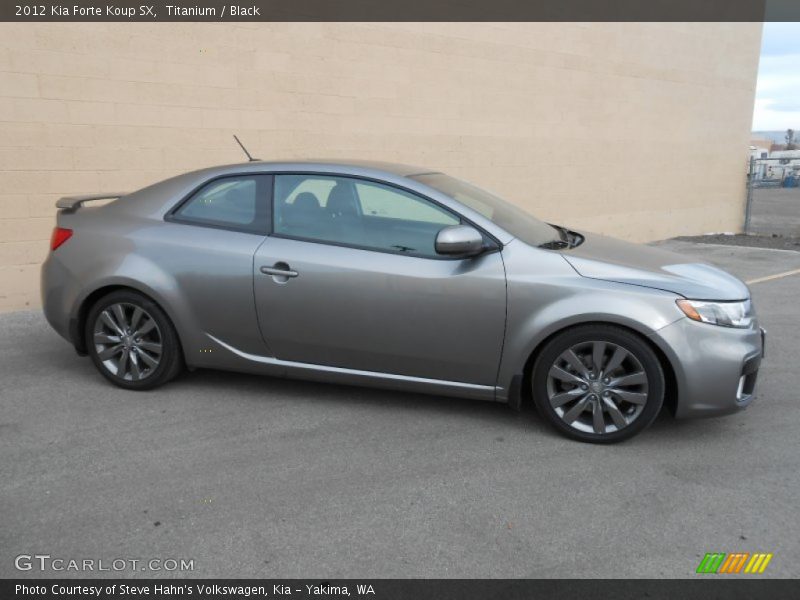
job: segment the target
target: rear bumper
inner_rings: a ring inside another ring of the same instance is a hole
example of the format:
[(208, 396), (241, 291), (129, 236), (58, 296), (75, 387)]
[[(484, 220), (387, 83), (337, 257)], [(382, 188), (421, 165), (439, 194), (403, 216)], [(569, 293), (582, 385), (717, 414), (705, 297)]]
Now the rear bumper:
[(47, 321), (56, 332), (74, 345), (77, 339), (77, 320), (76, 315), (72, 315), (72, 308), (75, 304), (78, 296), (73, 277), (55, 254), (51, 253), (43, 263), (40, 275), (40, 287), (43, 311)]
[(755, 397), (755, 387), (764, 349), (764, 331), (757, 326), (750, 329), (735, 329), (700, 323), (683, 318), (653, 334), (653, 340), (667, 355), (675, 371), (677, 389), (676, 418), (714, 417), (734, 413), (748, 406)]

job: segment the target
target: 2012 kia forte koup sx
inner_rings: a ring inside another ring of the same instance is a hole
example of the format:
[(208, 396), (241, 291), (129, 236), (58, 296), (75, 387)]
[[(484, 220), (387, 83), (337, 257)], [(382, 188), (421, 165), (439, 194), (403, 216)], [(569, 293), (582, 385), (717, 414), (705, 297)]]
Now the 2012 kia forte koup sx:
[[(82, 354), (88, 354), (102, 375), (120, 387), (141, 391), (167, 382), (184, 368), (213, 368), (469, 397), (518, 405), (530, 396), (540, 412), (559, 432), (583, 441), (613, 443), (645, 430), (665, 404), (678, 417), (714, 416), (734, 412), (750, 404), (763, 349), (763, 331), (758, 326), (746, 285), (710, 265), (686, 262), (680, 255), (544, 223), (491, 194), (445, 174), (403, 165), (362, 162), (256, 162), (190, 172), (132, 193), (61, 198), (49, 256), (42, 268), (43, 306), (48, 322)], [(81, 206), (89, 200), (117, 198), (100, 206)]]

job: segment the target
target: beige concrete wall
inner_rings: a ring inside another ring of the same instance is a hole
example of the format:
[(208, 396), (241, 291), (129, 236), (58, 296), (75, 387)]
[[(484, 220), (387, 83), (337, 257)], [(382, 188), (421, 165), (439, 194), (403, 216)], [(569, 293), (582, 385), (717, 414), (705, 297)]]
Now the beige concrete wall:
[(305, 157), (353, 157), (417, 163), (463, 176), (516, 202), (545, 219), (640, 241), (681, 234), (739, 230), (743, 210), (745, 169), (761, 31), (761, 24), (325, 24), (18, 24), (0, 23), (0, 311), (38, 306), (38, 270), (54, 220), (54, 202), (60, 195), (132, 189), (188, 169), (242, 159), (230, 136), (236, 131), (255, 155), (264, 158)]

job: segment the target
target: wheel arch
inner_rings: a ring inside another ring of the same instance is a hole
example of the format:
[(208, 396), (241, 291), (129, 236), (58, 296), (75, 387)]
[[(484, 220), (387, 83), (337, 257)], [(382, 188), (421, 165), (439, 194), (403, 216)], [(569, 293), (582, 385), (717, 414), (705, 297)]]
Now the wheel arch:
[(599, 325), (616, 327), (634, 335), (648, 346), (654, 353), (658, 359), (663, 371), (665, 380), (665, 389), (664, 404), (673, 416), (677, 408), (678, 394), (678, 385), (675, 367), (667, 355), (658, 344), (654, 342), (649, 332), (643, 330), (629, 324), (614, 320), (593, 319), (579, 322), (566, 324), (549, 331), (536, 341), (535, 345), (528, 355), (521, 369), (512, 382), (508, 402), (512, 407), (518, 410), (524, 405), (532, 401), (531, 381), (534, 365), (543, 348), (555, 337), (567, 331), (580, 327), (590, 325)]
[(77, 352), (81, 355), (87, 355), (85, 332), (87, 318), (91, 309), (100, 299), (113, 292), (120, 291), (131, 291), (142, 295), (155, 304), (164, 312), (174, 328), (184, 354), (186, 350), (178, 324), (168, 304), (156, 294), (145, 286), (140, 285), (136, 282), (128, 281), (115, 281), (101, 284), (83, 297), (79, 302), (74, 316), (70, 322), (70, 336)]

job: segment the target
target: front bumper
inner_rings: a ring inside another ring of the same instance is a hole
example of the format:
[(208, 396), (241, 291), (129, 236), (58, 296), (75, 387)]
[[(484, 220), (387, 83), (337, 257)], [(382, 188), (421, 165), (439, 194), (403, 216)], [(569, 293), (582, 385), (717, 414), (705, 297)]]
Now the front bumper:
[(675, 414), (677, 418), (711, 417), (734, 413), (748, 406), (753, 401), (758, 372), (764, 351), (765, 331), (756, 325), (747, 329), (728, 328), (697, 322), (684, 317), (653, 334), (652, 339), (665, 353), (673, 366), (677, 388)]

